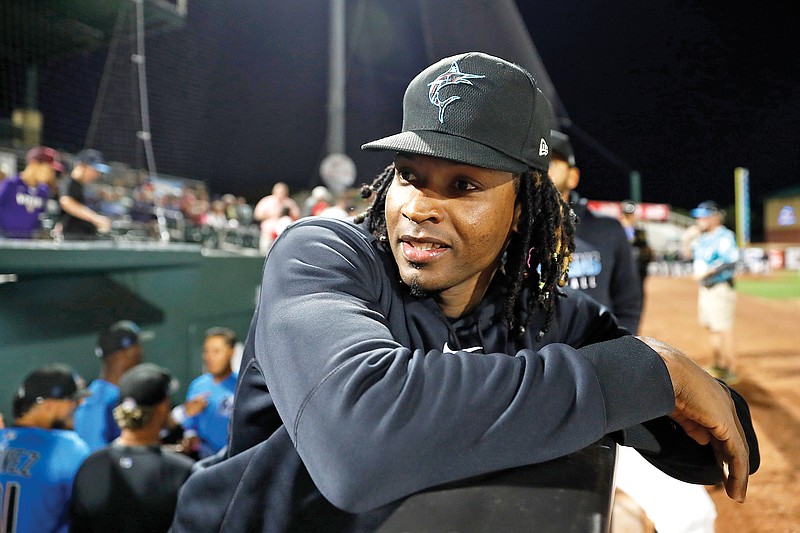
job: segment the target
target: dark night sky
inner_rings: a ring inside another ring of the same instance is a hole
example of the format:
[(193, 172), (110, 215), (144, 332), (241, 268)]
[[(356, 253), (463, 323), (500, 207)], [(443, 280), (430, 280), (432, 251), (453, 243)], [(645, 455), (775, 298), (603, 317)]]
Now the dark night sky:
[[(800, 10), (794, 1), (751, 3), (690, 0), (590, 2), (536, 1), (517, 0), (533, 40), (570, 119), (616, 157), (642, 174), (642, 200), (690, 207), (710, 197), (727, 206), (734, 202), (733, 173), (736, 166), (749, 168), (752, 207), (759, 209), (763, 196), (800, 183), (800, 70), (798, 28)], [(628, 181), (620, 166), (611, 163), (590, 146), (576, 139), (575, 151), (584, 176), (580, 190), (588, 197), (619, 200), (628, 195)]]
[[(733, 175), (736, 166), (749, 168), (752, 205), (758, 211), (764, 196), (800, 183), (800, 57), (797, 53), (800, 3), (768, 0), (759, 4), (712, 0), (613, 1), (516, 0), (535, 45), (571, 122), (580, 129), (571, 132), (583, 178), (579, 191), (592, 199), (620, 200), (630, 197), (628, 171), (636, 168), (642, 174), (642, 199), (688, 209), (709, 197), (726, 206), (734, 202)], [(234, 192), (256, 202), (280, 178), (297, 190), (319, 184), (317, 165), (324, 154), (327, 72), (327, 0), (240, 0), (222, 3), (215, 0), (191, 0), (186, 27), (180, 31), (148, 38), (148, 64), (154, 142), (158, 171), (205, 180), (214, 193)], [(497, 5), (513, 10), (510, 0), (463, 2), (477, 13), (472, 27), (433, 21), (442, 5), (388, 0), (349, 0), (348, 24), (347, 149), (358, 165), (358, 183), (370, 180), (388, 161), (385, 154), (364, 154), (358, 149), (362, 143), (399, 130), (402, 92), (414, 74), (446, 53), (429, 60), (426, 44), (436, 39), (440, 49), (475, 42), (499, 43)], [(99, 127), (96, 144), (114, 159), (142, 165), (142, 156), (123, 157), (135, 143), (132, 105), (108, 98), (113, 110), (128, 110), (128, 117), (108, 114)], [(42, 90), (42, 107), (52, 126), (63, 109), (79, 108), (71, 93)], [(45, 132), (59, 149), (81, 142), (74, 114), (61, 142), (52, 130)], [(90, 89), (73, 96), (84, 99), (80, 119), (88, 126)], [(86, 88), (99, 86), (100, 68), (81, 80)], [(58, 89), (70, 85), (54, 75), (43, 80), (45, 86)], [(85, 64), (63, 63), (61, 69), (68, 73), (85, 72)], [(117, 94), (131, 96), (130, 82), (122, 82)], [(460, 14), (457, 2), (446, 16), (448, 22)], [(110, 142), (121, 131), (126, 132), (123, 142)], [(79, 60), (102, 66), (102, 58)], [(129, 53), (117, 53), (125, 61)]]

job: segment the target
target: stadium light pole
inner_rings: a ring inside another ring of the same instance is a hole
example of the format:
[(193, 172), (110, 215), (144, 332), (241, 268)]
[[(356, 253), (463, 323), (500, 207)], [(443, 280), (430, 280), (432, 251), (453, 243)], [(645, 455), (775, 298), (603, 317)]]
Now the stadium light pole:
[(631, 201), (637, 204), (641, 203), (641, 174), (636, 170), (632, 170), (629, 175), (630, 181), (630, 197)]
[(328, 103), (328, 124), (326, 144), (326, 155), (320, 164), (320, 174), (327, 187), (335, 194), (341, 193), (354, 182), (356, 173), (355, 164), (345, 153), (346, 63), (346, 37), (345, 32), (346, 10), (345, 0), (331, 0), (330, 5)]
[(327, 154), (344, 153), (345, 149), (345, 4), (344, 0), (331, 0), (330, 9), (329, 64), (328, 107), (328, 119)]

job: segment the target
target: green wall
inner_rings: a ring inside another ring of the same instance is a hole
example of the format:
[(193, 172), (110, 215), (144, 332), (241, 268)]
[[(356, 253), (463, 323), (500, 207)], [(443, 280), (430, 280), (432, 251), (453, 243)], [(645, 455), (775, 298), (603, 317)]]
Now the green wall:
[(31, 241), (1, 241), (0, 246), (0, 275), (7, 281), (0, 284), (0, 392), (0, 411), (10, 421), (12, 395), (25, 375), (35, 367), (52, 362), (66, 363), (75, 368), (88, 382), (97, 376), (101, 364), (94, 354), (97, 337), (104, 327), (120, 319), (133, 319), (142, 327), (141, 342), (146, 360), (168, 367), (182, 384), (173, 400), (182, 401), (190, 381), (203, 371), (201, 352), (204, 331), (211, 326), (229, 326), (244, 340), (255, 305), (264, 261), (262, 256), (203, 250), (198, 246), (180, 244), (50, 243)]

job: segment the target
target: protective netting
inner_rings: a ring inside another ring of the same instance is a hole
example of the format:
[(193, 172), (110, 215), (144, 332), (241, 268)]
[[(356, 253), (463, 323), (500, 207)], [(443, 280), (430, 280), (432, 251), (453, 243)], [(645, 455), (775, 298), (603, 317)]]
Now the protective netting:
[[(218, 11), (192, 25), (184, 23), (188, 15), (180, 12), (185, 6), (171, 2), (143, 0), (144, 55), (137, 44), (137, 2), (129, 0), (105, 2), (87, 0), (80, 2), (27, 2), (3, 0), (0, 15), (2, 22), (0, 33), (0, 141), (4, 146), (23, 149), (36, 144), (47, 144), (70, 154), (89, 146), (102, 150), (108, 160), (124, 162), (134, 168), (149, 169), (142, 132), (149, 129), (154, 140), (158, 172), (191, 177), (199, 154), (211, 154), (210, 144), (200, 122), (207, 116), (214, 84), (212, 78), (219, 58), (210, 42), (216, 37), (202, 22), (224, 20), (226, 9), (209, 1), (204, 10)], [(139, 77), (137, 57), (144, 56), (147, 79)], [(142, 114), (142, 95), (148, 96), (149, 114)], [(143, 117), (152, 117), (150, 128), (143, 127)], [(88, 15), (85, 10), (98, 10)]]
[[(254, 203), (279, 179), (290, 184), (294, 192), (320, 185), (319, 165), (325, 154), (329, 0), (219, 2), (215, 0), (51, 0), (0, 0), (0, 84), (0, 146), (26, 147), (40, 142), (71, 154), (88, 145), (103, 151), (107, 158), (143, 170), (149, 166), (142, 137), (141, 84), (133, 56), (137, 55), (135, 2), (143, 2), (148, 106), (155, 169), (161, 174), (202, 180), (213, 192), (244, 195)], [(513, 0), (470, 0), (432, 5), (424, 1), (352, 0), (347, 2), (347, 89), (346, 150), (358, 168), (358, 182), (368, 181), (387, 164), (384, 154), (363, 153), (359, 148), (362, 143), (398, 130), (400, 122), (400, 103), (406, 83), (426, 65), (441, 57), (469, 49), (486, 51), (519, 63), (530, 70), (553, 102), (558, 100)], [(41, 128), (24, 128), (30, 135), (23, 140), (22, 128), (12, 125), (14, 112), (32, 122), (41, 119)]]

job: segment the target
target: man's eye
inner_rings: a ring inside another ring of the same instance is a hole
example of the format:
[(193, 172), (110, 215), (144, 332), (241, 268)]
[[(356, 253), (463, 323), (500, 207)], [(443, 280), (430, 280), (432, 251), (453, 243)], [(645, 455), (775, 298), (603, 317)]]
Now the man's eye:
[(454, 183), (457, 190), (464, 191), (470, 191), (478, 189), (474, 184), (466, 180), (458, 180)]
[(399, 182), (404, 183), (408, 183), (413, 181), (413, 174), (408, 171), (398, 169), (395, 173), (396, 178)]

